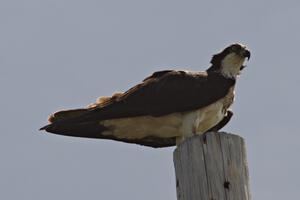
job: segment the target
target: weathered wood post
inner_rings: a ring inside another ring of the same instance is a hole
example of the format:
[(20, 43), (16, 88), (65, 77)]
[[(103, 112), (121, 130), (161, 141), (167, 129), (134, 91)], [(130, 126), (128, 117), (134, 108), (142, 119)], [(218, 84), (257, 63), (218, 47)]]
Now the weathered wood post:
[(176, 177), (177, 199), (180, 200), (250, 200), (249, 182), (249, 178), (246, 155), (245, 144), (244, 140), (240, 136), (224, 133), (209, 133), (204, 136), (194, 136), (187, 139), (174, 150), (174, 160)]

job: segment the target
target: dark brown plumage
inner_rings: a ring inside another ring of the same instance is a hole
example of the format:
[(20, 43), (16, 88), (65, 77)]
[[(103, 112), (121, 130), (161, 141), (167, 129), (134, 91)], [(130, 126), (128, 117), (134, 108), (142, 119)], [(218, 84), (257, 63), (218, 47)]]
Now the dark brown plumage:
[[(149, 135), (142, 138), (119, 137), (115, 135), (102, 134), (111, 128), (103, 125), (99, 122), (106, 120), (144, 116), (160, 117), (174, 113), (182, 113), (206, 107), (226, 96), (231, 88), (235, 85), (236, 80), (231, 78), (224, 77), (220, 71), (221, 60), (232, 51), (240, 52), (237, 47), (231, 45), (218, 54), (214, 55), (211, 61), (212, 65), (206, 72), (192, 72), (169, 70), (155, 72), (141, 83), (135, 86), (123, 93), (118, 93), (110, 97), (103, 98), (97, 103), (87, 108), (81, 109), (61, 111), (53, 114), (48, 120), (52, 123), (40, 129), (52, 133), (69, 136), (93, 138), (110, 139), (130, 143), (134, 143), (154, 147), (164, 147), (176, 145), (176, 137), (163, 138)], [(225, 111), (229, 113), (223, 120), (209, 130), (217, 131), (228, 123), (232, 115), (232, 111)], [(246, 53), (242, 56), (250, 57), (250, 53)], [(229, 102), (228, 108), (232, 102)]]

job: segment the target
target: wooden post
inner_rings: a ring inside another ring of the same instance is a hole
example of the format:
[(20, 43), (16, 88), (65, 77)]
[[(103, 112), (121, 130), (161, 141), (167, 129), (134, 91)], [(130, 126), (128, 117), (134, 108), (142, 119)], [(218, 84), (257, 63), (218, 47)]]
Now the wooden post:
[(176, 177), (177, 199), (180, 200), (250, 200), (249, 182), (249, 178), (244, 140), (240, 136), (224, 133), (209, 133), (204, 136), (194, 136), (187, 139), (174, 150), (174, 160)]

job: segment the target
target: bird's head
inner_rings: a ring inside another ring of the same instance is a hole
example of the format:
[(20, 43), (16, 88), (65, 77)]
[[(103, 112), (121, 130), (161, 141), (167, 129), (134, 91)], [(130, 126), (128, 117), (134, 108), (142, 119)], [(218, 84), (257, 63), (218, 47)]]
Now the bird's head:
[(217, 71), (221, 73), (226, 77), (229, 78), (235, 78), (239, 75), (241, 70), (245, 67), (243, 64), (244, 63), (246, 58), (249, 60), (250, 58), (250, 52), (245, 45), (239, 43), (235, 43), (227, 47), (219, 53), (212, 56), (211, 62), (212, 66), (207, 70), (210, 71)]

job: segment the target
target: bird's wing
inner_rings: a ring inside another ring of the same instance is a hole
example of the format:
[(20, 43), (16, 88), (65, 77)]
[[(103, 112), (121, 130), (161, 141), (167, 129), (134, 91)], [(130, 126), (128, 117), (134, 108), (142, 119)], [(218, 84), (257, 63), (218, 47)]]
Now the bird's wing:
[(171, 72), (174, 72), (174, 70), (161, 70), (163, 71), (158, 71), (153, 73), (153, 74), (148, 77), (146, 77), (143, 81), (143, 82), (148, 80), (156, 78), (156, 79), (165, 75)]
[(205, 72), (199, 73), (191, 73), (183, 71), (164, 71), (162, 72), (157, 72), (147, 78), (141, 83), (123, 93), (119, 93), (111, 97), (104, 98), (98, 105), (94, 105), (83, 113), (82, 115), (77, 115), (73, 118), (68, 118), (65, 122), (70, 121), (71, 123), (76, 122), (99, 121), (109, 119), (143, 116), (149, 115), (152, 116), (160, 116), (178, 112), (190, 111), (204, 107), (218, 100), (226, 95), (227, 91), (220, 89), (220, 84), (212, 84), (209, 77)]
[(52, 115), (49, 120), (52, 123), (40, 129), (53, 133), (64, 135), (80, 137), (109, 139), (155, 147), (165, 147), (175, 145), (176, 138), (163, 138), (148, 136), (144, 138), (134, 139), (118, 138), (112, 135), (101, 134), (108, 129), (98, 122), (108, 119), (127, 118), (141, 116), (161, 116), (173, 113), (190, 111), (204, 107), (218, 100), (226, 95), (228, 91), (219, 88), (229, 88), (224, 84), (234, 84), (230, 81), (221, 82), (225, 79), (218, 79), (218, 75), (215, 76), (209, 75), (205, 72), (193, 73), (181, 71), (162, 71), (155, 73), (136, 86), (123, 93), (118, 93), (110, 97), (103, 97), (95, 104), (85, 109), (68, 110), (58, 112)]

